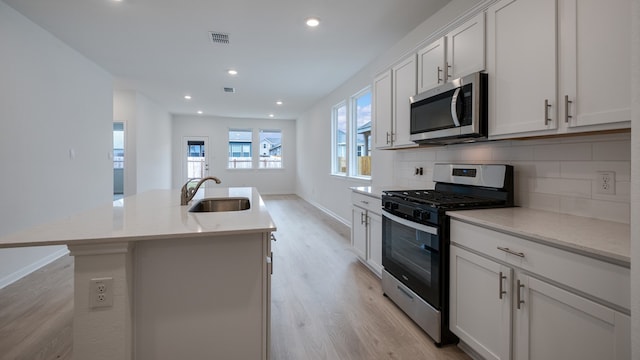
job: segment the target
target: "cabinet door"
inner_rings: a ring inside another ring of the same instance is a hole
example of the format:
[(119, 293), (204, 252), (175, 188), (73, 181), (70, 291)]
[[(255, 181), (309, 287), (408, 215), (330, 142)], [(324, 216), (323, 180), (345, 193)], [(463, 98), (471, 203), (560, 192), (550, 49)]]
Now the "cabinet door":
[(367, 247), (367, 233), (366, 218), (367, 214), (365, 209), (354, 206), (352, 208), (351, 244), (353, 249), (356, 254), (364, 261), (366, 261)]
[(382, 220), (381, 215), (372, 212), (368, 212), (368, 252), (367, 261), (371, 268), (375, 271), (378, 276), (381, 276), (383, 267), (382, 266)]
[(417, 70), (416, 59), (416, 55), (413, 54), (392, 68), (393, 98), (392, 110), (393, 114), (393, 132), (392, 141), (393, 147), (399, 147), (418, 146), (410, 140), (410, 98), (416, 94)]
[[(575, 127), (627, 121), (631, 120), (630, 109), (630, 50), (631, 9), (629, 0), (561, 0), (559, 9), (560, 13), (560, 72), (561, 76), (560, 87), (560, 95), (563, 103), (560, 108), (561, 118), (570, 127)], [(564, 105), (565, 95), (571, 103)]]
[(423, 92), (442, 84), (446, 81), (445, 77), (446, 73), (445, 54), (446, 38), (444, 37), (426, 46), (418, 52), (418, 85), (417, 93)]
[(623, 359), (630, 359), (630, 317), (545, 282), (519, 273), (517, 279), (522, 287), (518, 290), (521, 301), (520, 308), (515, 310), (514, 350), (515, 360), (578, 359), (582, 360)]
[(485, 14), (482, 12), (472, 19), (446, 35), (446, 47), (447, 51), (446, 62), (446, 68), (447, 80), (456, 79), (472, 73), (485, 70)]
[(510, 283), (512, 279), (513, 270), (486, 258), (477, 255), (456, 246), (451, 246), (450, 262), (450, 330), (487, 360), (510, 359), (511, 347), (510, 335), (511, 331), (511, 310), (510, 306), (512, 297)]
[(487, 69), (489, 76), (489, 136), (521, 133), (531, 131), (557, 128), (556, 79), (556, 31), (557, 15), (556, 0), (501, 0), (487, 9)]
[(392, 90), (391, 71), (389, 70), (381, 74), (374, 79), (373, 86), (373, 97), (374, 141), (374, 146), (379, 149), (391, 147), (392, 125)]

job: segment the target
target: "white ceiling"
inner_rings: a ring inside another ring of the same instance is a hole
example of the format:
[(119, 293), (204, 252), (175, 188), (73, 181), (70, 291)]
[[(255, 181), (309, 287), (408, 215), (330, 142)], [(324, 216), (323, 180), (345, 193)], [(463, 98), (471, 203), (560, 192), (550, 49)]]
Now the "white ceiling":
[[(251, 118), (267, 118), (270, 112), (280, 119), (294, 119), (352, 76), (446, 4), (450, 0), (126, 0), (119, 2), (111, 0), (2, 0), (114, 75), (116, 89), (133, 89), (139, 91), (174, 114), (194, 114), (201, 109), (205, 115)], [(208, 31), (229, 33), (229, 45), (213, 44), (209, 39)], [(303, 21), (310, 16), (320, 17), (321, 23), (318, 28), (307, 28)], [(223, 92), (223, 87), (235, 87), (237, 92), (232, 94)], [(240, 72), (234, 78), (225, 72), (232, 68)], [(184, 94), (190, 94), (193, 100), (185, 101)], [(283, 100), (283, 106), (275, 105), (276, 100)]]

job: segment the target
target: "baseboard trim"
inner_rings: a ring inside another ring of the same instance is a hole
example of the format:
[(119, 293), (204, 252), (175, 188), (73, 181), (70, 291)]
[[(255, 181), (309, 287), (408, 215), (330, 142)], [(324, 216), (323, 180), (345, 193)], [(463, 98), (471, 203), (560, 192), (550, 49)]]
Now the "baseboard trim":
[(309, 203), (327, 215), (346, 226), (347, 227), (351, 228), (351, 223), (330, 210), (317, 203), (301, 197), (301, 198)]
[(42, 258), (37, 261), (26, 266), (6, 276), (0, 280), (0, 290), (7, 286), (17, 281), (31, 273), (43, 267), (60, 258), (69, 254), (69, 250), (67, 248), (63, 248), (52, 253)]

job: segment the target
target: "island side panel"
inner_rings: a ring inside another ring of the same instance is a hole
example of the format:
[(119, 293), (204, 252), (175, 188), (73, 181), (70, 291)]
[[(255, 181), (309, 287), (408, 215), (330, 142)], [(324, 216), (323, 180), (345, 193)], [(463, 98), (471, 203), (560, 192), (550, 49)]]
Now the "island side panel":
[[(129, 243), (114, 243), (112, 244), (78, 245), (69, 245), (70, 254), (74, 257), (74, 311), (73, 334), (73, 360), (79, 360), (89, 359), (96, 360), (133, 360), (132, 278), (133, 280), (132, 247)], [(113, 305), (106, 307), (90, 307), (90, 287), (91, 279), (109, 278), (113, 279), (113, 288), (108, 290), (113, 297)]]
[(268, 234), (261, 233), (238, 235), (216, 236), (202, 238), (144, 241), (136, 244), (134, 286), (135, 360), (212, 359), (267, 359), (268, 323), (265, 310), (268, 302), (268, 269), (265, 243), (269, 241)]

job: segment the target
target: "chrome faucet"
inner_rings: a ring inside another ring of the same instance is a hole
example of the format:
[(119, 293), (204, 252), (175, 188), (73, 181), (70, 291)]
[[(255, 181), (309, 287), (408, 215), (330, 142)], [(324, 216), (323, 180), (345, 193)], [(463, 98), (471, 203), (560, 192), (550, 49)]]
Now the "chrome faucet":
[(194, 188), (188, 189), (188, 184), (198, 178), (189, 179), (183, 186), (181, 190), (181, 205), (187, 205), (189, 201), (193, 198), (200, 187), (204, 182), (208, 180), (212, 180), (216, 182), (216, 184), (220, 184), (221, 180), (216, 177), (210, 176), (203, 178), (198, 182)]

